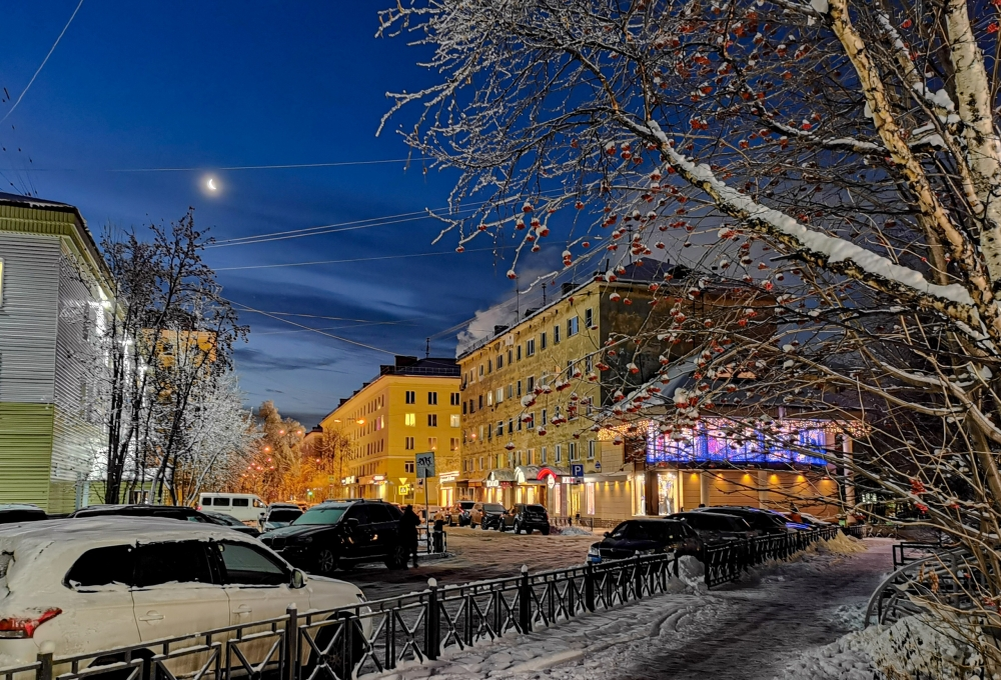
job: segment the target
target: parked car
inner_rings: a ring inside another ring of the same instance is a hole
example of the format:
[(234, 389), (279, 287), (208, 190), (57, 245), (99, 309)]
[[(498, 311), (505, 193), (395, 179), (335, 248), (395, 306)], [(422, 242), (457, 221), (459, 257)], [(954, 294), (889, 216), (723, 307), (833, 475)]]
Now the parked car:
[[(256, 540), (218, 525), (180, 522), (155, 518), (92, 517), (0, 526), (0, 657), (6, 666), (34, 662), (42, 646), (52, 642), (61, 655), (85, 654), (129, 646), (140, 647), (133, 654), (148, 659), (162, 650), (153, 641), (282, 616), (293, 602), (302, 611), (357, 605), (365, 599), (358, 587), (339, 580), (305, 576)], [(250, 663), (262, 662), (272, 643), (270, 639), (242, 647)], [(92, 665), (104, 665), (123, 659), (99, 656)], [(233, 633), (220, 633), (215, 639), (222, 639)]]
[(791, 513), (782, 511), (776, 513), (784, 518), (787, 526), (799, 529), (812, 529), (832, 525), (829, 522), (807, 513), (799, 513), (802, 519), (801, 523), (791, 521)]
[(687, 522), (668, 519), (651, 519), (647, 520), (628, 520), (620, 524), (610, 532), (604, 532), (605, 539), (591, 546), (588, 553), (588, 562), (597, 563), (611, 559), (622, 559), (640, 555), (666, 553), (673, 552), (679, 555), (695, 555), (701, 550), (702, 542), (697, 533)]
[(402, 514), (396, 506), (386, 502), (374, 500), (322, 503), (309, 509), (290, 525), (262, 534), (261, 541), (292, 564), (315, 573), (329, 574), (339, 567), (346, 568), (362, 562), (384, 561), (389, 568), (401, 568), (406, 566), (407, 551), (398, 541), (398, 523)]
[(30, 504), (0, 504), (0, 524), (18, 523), (44, 520), (48, 519), (47, 513), (37, 506)]
[(742, 540), (753, 537), (756, 533), (744, 519), (736, 516), (714, 513), (689, 511), (670, 515), (666, 519), (685, 521), (694, 530), (704, 545), (714, 544), (730, 540)]
[(69, 514), (70, 518), (96, 517), (100, 516), (119, 517), (141, 517), (179, 520), (209, 524), (219, 524), (219, 522), (194, 509), (183, 506), (152, 505), (138, 504), (107, 504), (105, 505), (94, 505), (79, 509)]
[(303, 515), (304, 511), (297, 504), (285, 503), (272, 503), (261, 517), (260, 524), (261, 532), (266, 532), (289, 525), (296, 519)]
[(786, 527), (784, 518), (774, 513), (756, 508), (733, 506), (715, 506), (713, 507), (699, 508), (694, 512), (701, 512), (727, 514), (743, 518), (759, 535), (781, 533), (787, 533), (791, 530)]
[(228, 527), (239, 532), (255, 538), (260, 535), (260, 531), (255, 528), (244, 524), (236, 518), (230, 515), (222, 513), (210, 512), (203, 511), (202, 514), (214, 521), (217, 524)]
[(446, 518), (446, 523), (450, 526), (468, 526), (470, 523), (470, 511), (476, 502), (468, 500), (463, 500), (454, 505), (450, 508)]
[(254, 526), (258, 525), (261, 512), (267, 508), (267, 504), (256, 494), (217, 493), (202, 493), (199, 497), (198, 510), (208, 509), (214, 511), (232, 515), (244, 523)]
[(511, 528), (516, 534), (524, 531), (529, 534), (534, 530), (538, 530), (544, 535), (548, 535), (550, 531), (549, 517), (545, 507), (538, 504), (526, 504), (520, 503), (515, 505), (501, 516), (500, 530), (504, 531)]
[(500, 530), (501, 522), (501, 518), (505, 512), (503, 505), (496, 503), (475, 503), (470, 511), (470, 526), (474, 528), (478, 526), (485, 530), (491, 528)]

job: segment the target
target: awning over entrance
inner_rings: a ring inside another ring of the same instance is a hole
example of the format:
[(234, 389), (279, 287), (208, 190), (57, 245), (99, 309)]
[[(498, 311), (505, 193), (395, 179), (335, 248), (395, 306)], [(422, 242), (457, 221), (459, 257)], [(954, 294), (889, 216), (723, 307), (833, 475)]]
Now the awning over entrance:
[(540, 467), (531, 465), (524, 465), (522, 466), (517, 466), (514, 471), (515, 477), (514, 481), (518, 484), (541, 484), (545, 482), (539, 477)]
[(543, 481), (550, 477), (556, 478), (558, 481), (560, 477), (568, 476), (569, 471), (563, 469), (555, 466), (547, 466), (539, 468), (536, 479)]
[(516, 482), (515, 470), (509, 469), (496, 469), (491, 471), (486, 477), (486, 481), (511, 482)]

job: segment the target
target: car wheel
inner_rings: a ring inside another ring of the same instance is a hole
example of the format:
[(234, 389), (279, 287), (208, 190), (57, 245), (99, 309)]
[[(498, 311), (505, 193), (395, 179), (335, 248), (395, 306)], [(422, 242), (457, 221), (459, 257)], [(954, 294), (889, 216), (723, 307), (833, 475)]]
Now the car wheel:
[[(343, 633), (336, 636), (336, 641), (331, 644), (339, 627), (335, 625), (326, 626), (318, 631), (316, 635), (316, 645), (321, 651), (320, 659), (312, 650), (304, 669), (304, 677), (312, 677), (318, 665), (326, 665), (326, 673), (319, 673), (321, 677), (353, 678), (354, 667), (361, 659), (364, 653), (365, 644), (363, 639), (364, 633), (358, 620), (354, 619), (350, 621), (351, 631), (351, 643), (346, 655), (343, 648)], [(346, 614), (341, 615), (347, 619)], [(344, 633), (349, 632), (345, 628)]]
[(549, 526), (545, 526), (540, 530), (542, 534), (543, 535), (548, 536), (550, 533), (550, 528)]
[(316, 568), (317, 572), (323, 575), (328, 575), (334, 572), (338, 565), (338, 557), (331, 549), (321, 549), (316, 556)]
[(392, 550), (390, 554), (385, 561), (387, 568), (397, 570), (405, 568), (408, 562), (410, 555), (406, 548), (402, 545), (396, 545)]

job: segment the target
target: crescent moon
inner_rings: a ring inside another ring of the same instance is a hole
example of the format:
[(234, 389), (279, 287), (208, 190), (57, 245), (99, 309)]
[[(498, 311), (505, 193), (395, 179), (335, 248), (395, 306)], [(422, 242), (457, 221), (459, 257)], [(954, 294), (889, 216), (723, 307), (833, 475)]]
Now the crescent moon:
[(214, 178), (209, 178), (207, 182), (207, 186), (210, 191), (216, 191), (217, 189)]

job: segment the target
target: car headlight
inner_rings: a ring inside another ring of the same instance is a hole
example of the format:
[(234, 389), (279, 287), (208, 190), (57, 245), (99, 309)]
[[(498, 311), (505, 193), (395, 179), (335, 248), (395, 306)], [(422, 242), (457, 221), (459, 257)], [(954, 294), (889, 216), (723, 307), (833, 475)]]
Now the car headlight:
[(313, 542), (314, 538), (313, 536), (304, 536), (299, 538), (298, 542), (304, 544), (308, 544)]
[(594, 544), (589, 547), (588, 554), (590, 556), (600, 556), (600, 549), (599, 544)]

